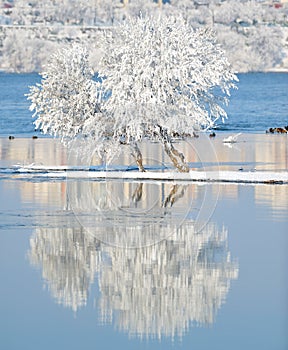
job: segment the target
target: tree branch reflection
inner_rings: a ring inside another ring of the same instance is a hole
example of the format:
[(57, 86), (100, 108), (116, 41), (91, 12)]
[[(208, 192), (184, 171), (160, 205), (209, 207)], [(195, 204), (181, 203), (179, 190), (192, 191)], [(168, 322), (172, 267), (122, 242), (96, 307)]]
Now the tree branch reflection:
[[(96, 224), (94, 234), (76, 222), (72, 215), (57, 216), (45, 227), (37, 227), (30, 242), (29, 260), (32, 264), (41, 268), (43, 277), (52, 295), (59, 303), (76, 311), (86, 305), (92, 285), (97, 279), (100, 294), (97, 298), (101, 323), (115, 323), (117, 328), (131, 336), (146, 338), (183, 336), (191, 326), (204, 326), (213, 324), (218, 311), (225, 301), (230, 288), (231, 281), (238, 278), (238, 264), (231, 257), (227, 241), (227, 231), (224, 227), (220, 229), (213, 223), (208, 223), (201, 232), (197, 231), (194, 220), (185, 220), (180, 226), (172, 213), (185, 199), (185, 188), (180, 186), (167, 189), (168, 196), (161, 194), (163, 187), (158, 186), (158, 193), (154, 193), (154, 198), (147, 196), (144, 190), (151, 190), (147, 184), (141, 184), (129, 189), (130, 196), (123, 197), (122, 204), (115, 199), (108, 206), (107, 192), (98, 192), (98, 198), (86, 186), (86, 195), (79, 190), (79, 183), (74, 183), (74, 192), (78, 194), (78, 205), (84, 205), (82, 215), (93, 216), (90, 223)], [(156, 243), (138, 248), (133, 246), (128, 240), (134, 241), (139, 233), (150, 235), (156, 229), (167, 233)], [(134, 201), (145, 212), (142, 216), (128, 210), (123, 212), (123, 208), (127, 209), (127, 202), (132, 208)], [(123, 235), (127, 235), (125, 242), (126, 246), (109, 245), (107, 236), (113, 236), (113, 242), (123, 242)], [(153, 216), (143, 202), (150, 203), (154, 203)], [(97, 205), (98, 216), (95, 207), (91, 208), (92, 202)], [(118, 219), (122, 216), (126, 217), (121, 224)], [(155, 204), (155, 196), (160, 199)], [(130, 226), (124, 229), (129, 221)], [(99, 237), (107, 239), (101, 241)], [(175, 203), (176, 207), (170, 208)]]

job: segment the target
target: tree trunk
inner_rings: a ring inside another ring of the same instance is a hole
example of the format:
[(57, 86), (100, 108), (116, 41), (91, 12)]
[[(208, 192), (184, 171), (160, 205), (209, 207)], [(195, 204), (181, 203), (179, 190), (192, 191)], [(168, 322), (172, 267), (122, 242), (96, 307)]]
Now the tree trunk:
[(167, 154), (173, 163), (174, 166), (181, 172), (189, 172), (189, 167), (185, 160), (185, 158), (183, 154), (176, 149), (174, 147), (172, 143), (171, 137), (168, 135), (167, 130), (158, 125), (157, 126), (156, 132), (159, 136), (160, 140), (164, 146), (164, 149)]
[(134, 158), (139, 169), (139, 171), (144, 172), (146, 171), (143, 165), (143, 161), (142, 154), (138, 146), (137, 142), (134, 142), (130, 144), (131, 149), (131, 153)]

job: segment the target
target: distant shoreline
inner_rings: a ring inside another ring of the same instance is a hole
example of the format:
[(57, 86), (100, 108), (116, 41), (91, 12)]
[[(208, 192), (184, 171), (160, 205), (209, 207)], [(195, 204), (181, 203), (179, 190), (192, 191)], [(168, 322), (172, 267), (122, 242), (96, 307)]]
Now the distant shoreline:
[[(230, 135), (240, 133), (243, 135), (275, 135), (275, 136), (279, 135), (279, 136), (284, 134), (276, 133), (278, 132), (272, 133), (268, 132), (269, 127), (267, 130), (260, 130), (242, 131), (241, 129), (237, 130), (220, 130), (214, 129), (210, 131), (206, 132), (202, 132), (198, 133), (199, 136), (203, 135), (208, 138), (210, 134), (214, 132), (216, 135), (213, 137), (217, 138), (217, 134), (224, 135), (228, 134)], [(14, 138), (10, 140), (12, 141), (18, 139), (18, 140), (25, 139), (45, 139), (60, 140), (60, 138), (49, 135), (42, 134), (38, 134), (36, 131), (35, 133), (27, 134), (0, 134), (0, 139), (9, 139), (10, 135)], [(275, 126), (270, 126), (274, 128), (277, 127), (284, 127), (279, 125)], [(192, 137), (191, 138), (187, 138), (192, 140), (198, 138)], [(182, 140), (185, 141), (185, 138)], [(288, 134), (287, 132), (287, 136), (288, 138)]]
[[(235, 74), (245, 74), (262, 73), (267, 74), (271, 73), (288, 74), (288, 67), (278, 67), (280, 68), (275, 67), (267, 70), (257, 71), (252, 71), (254, 70), (248, 71), (235, 71)], [(39, 75), (41, 71), (21, 71), (9, 70), (1, 69), (0, 67), (0, 74), (14, 74), (18, 75), (33, 74)]]

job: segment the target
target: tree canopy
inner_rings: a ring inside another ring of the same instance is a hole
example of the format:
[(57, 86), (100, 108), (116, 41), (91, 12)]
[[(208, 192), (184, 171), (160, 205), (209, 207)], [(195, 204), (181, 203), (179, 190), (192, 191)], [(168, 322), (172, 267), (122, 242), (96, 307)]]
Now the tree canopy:
[(99, 64), (99, 72), (100, 81), (93, 80), (93, 73), (89, 65), (87, 50), (77, 45), (63, 50), (53, 55), (40, 84), (32, 88), (28, 98), (32, 101), (31, 109), (35, 111), (34, 116), (38, 117), (35, 124), (45, 132), (71, 139), (79, 135), (93, 141), (96, 150), (105, 150), (106, 154), (117, 148), (123, 143), (131, 145), (132, 152), (140, 169), (144, 171), (140, 152), (137, 143), (144, 138), (160, 141), (176, 167), (181, 171), (188, 171), (183, 155), (173, 148), (172, 140), (174, 136), (182, 137), (190, 135), (199, 130), (211, 128), (217, 119), (227, 117), (224, 108), (228, 101), (229, 92), (237, 78), (233, 73), (223, 51), (217, 43), (213, 32), (208, 29), (194, 29), (181, 17), (146, 18), (140, 17), (136, 19), (129, 19), (123, 24), (112, 30), (104, 32), (101, 38), (101, 49), (103, 54)]
[(50, 62), (47, 66), (45, 71), (41, 73), (42, 77), (41, 83), (31, 87), (27, 98), (31, 101), (30, 110), (35, 112), (33, 117), (37, 117), (34, 123), (37, 128), (42, 130), (44, 134), (48, 133), (52, 135), (61, 137), (62, 141), (68, 142), (78, 137), (84, 138), (85, 140), (93, 142), (93, 151), (102, 156), (103, 150), (112, 147), (107, 137), (111, 126), (107, 118), (101, 113), (99, 103), (101, 100), (101, 82), (94, 80), (94, 73), (89, 64), (89, 55), (87, 49), (78, 44), (76, 44), (58, 51), (50, 57)]
[(195, 30), (181, 17), (166, 17), (162, 18), (144, 18), (130, 19), (123, 25), (105, 33), (101, 45), (104, 55), (100, 63), (100, 74), (106, 77), (103, 83), (103, 87), (111, 92), (111, 96), (105, 103), (105, 111), (115, 119), (115, 129), (120, 130), (124, 127), (128, 137), (139, 140), (150, 132), (156, 124), (165, 127), (169, 135), (191, 133), (202, 128), (210, 128), (218, 118), (227, 116), (223, 107), (227, 102), (230, 88), (234, 87), (234, 83), (237, 79), (233, 73), (223, 51), (217, 43), (213, 32), (208, 29), (201, 29)]

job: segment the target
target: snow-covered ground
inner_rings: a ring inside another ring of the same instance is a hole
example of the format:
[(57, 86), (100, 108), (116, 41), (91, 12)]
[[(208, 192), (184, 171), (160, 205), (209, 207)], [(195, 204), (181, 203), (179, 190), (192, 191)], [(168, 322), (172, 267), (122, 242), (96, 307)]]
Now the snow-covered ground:
[(44, 167), (34, 166), (18, 167), (16, 166), (12, 169), (2, 169), (2, 175), (12, 175), (14, 179), (46, 179), (48, 180), (59, 179), (102, 180), (114, 180), (137, 181), (179, 181), (187, 183), (192, 182), (205, 182), (236, 183), (283, 184), (288, 184), (288, 172), (276, 172), (250, 171), (246, 172), (240, 171), (189, 171), (189, 173), (148, 171), (144, 172), (134, 171), (104, 171), (77, 170), (72, 168), (67, 169), (62, 167)]
[(236, 143), (232, 144), (223, 143), (223, 139), (227, 138), (227, 134), (217, 134), (216, 138), (212, 140), (203, 135), (198, 138), (179, 143), (175, 146), (185, 154), (191, 170), (189, 173), (180, 173), (174, 170), (169, 158), (165, 156), (159, 144), (144, 143), (140, 146), (143, 153), (144, 165), (147, 172), (139, 172), (135, 163), (131, 157), (128, 149), (124, 147), (122, 154), (107, 167), (92, 156), (88, 163), (75, 162), (73, 158), (69, 157), (67, 150), (57, 139), (19, 139), (11, 140), (0, 138), (0, 152), (1, 156), (0, 169), (0, 179), (23, 179), (29, 181), (50, 181), (70, 179), (97, 181), (112, 180), (129, 182), (152, 181), (160, 183), (168, 181), (186, 183), (198, 182), (206, 183), (216, 182), (220, 183), (283, 184), (288, 184), (287, 154), (288, 150), (287, 135), (251, 134), (241, 134)]

